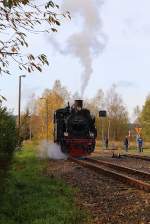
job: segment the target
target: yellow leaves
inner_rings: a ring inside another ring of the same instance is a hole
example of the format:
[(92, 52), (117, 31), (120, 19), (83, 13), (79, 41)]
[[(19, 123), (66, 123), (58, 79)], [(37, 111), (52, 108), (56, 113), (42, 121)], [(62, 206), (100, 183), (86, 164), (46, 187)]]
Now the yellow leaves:
[(22, 3), (23, 5), (24, 3), (24, 5), (29, 3), (29, 0), (3, 0), (3, 4), (6, 8), (7, 7), (11, 8), (12, 6), (16, 6)]
[(50, 29), (54, 32), (57, 32), (57, 29), (53, 28)]
[(0, 95), (0, 103), (4, 102), (2, 101), (7, 101), (7, 100), (4, 96)]
[(14, 47), (13, 46), (11, 50), (13, 53), (17, 53), (17, 49)]
[(34, 133), (34, 136), (39, 139), (43, 139), (46, 138), (46, 132), (47, 112), (47, 107), (48, 109), (48, 135), (49, 139), (53, 139), (53, 127), (54, 129), (53, 122), (54, 112), (59, 108), (63, 107), (64, 105), (64, 101), (63, 97), (58, 94), (53, 90), (45, 90), (45, 92), (42, 97), (43, 98), (47, 100), (43, 100), (39, 99), (37, 101), (37, 113), (39, 118), (36, 123), (37, 124), (33, 123), (38, 127), (36, 129), (35, 127), (36, 133)]

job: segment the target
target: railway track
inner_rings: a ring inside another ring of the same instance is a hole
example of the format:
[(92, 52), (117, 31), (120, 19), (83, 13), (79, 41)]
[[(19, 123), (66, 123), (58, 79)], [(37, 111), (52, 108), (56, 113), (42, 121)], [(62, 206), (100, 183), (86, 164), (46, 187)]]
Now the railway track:
[(108, 175), (120, 181), (130, 185), (130, 186), (135, 187), (138, 189), (143, 190), (147, 192), (150, 192), (150, 173), (141, 171), (134, 169), (129, 168), (124, 166), (117, 165), (103, 160), (98, 160), (91, 158), (87, 158), (84, 160), (79, 160), (74, 158), (70, 158), (70, 160), (82, 166), (86, 167), (95, 171), (98, 173), (101, 173), (105, 175)]
[(138, 159), (148, 161), (150, 161), (150, 157), (148, 156), (135, 155), (129, 154), (123, 154), (124, 157), (126, 157)]

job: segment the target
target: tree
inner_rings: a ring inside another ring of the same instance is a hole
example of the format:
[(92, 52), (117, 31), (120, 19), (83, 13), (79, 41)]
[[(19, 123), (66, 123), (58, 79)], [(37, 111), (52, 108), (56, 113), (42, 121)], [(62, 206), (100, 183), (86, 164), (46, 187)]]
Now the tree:
[(90, 110), (93, 115), (98, 115), (98, 111), (104, 107), (104, 94), (102, 90), (100, 89), (99, 89), (94, 97), (89, 100), (86, 100), (85, 103), (86, 107)]
[[(36, 100), (36, 111), (35, 109), (31, 116), (31, 125), (33, 137), (37, 139), (42, 139), (46, 138), (47, 132), (46, 134), (47, 116), (48, 114), (48, 135), (49, 139), (52, 139), (53, 137), (53, 121), (54, 113), (56, 110), (65, 106), (67, 102), (69, 94), (66, 88), (67, 87), (62, 86), (61, 82), (58, 80), (56, 80), (52, 89), (46, 89), (40, 98)], [(48, 112), (47, 110), (48, 108)]]
[(97, 130), (97, 135), (98, 139), (101, 139), (102, 132), (102, 128), (99, 116), (99, 110), (103, 109), (104, 105), (104, 92), (100, 89), (99, 89), (94, 97), (90, 99), (86, 100), (85, 101), (85, 107), (89, 109), (91, 114), (95, 116), (95, 123)]
[(140, 116), (139, 120), (142, 126), (142, 134), (146, 140), (149, 140), (150, 138), (150, 95), (149, 95), (146, 100), (142, 110)]
[(20, 137), (22, 141), (25, 140), (26, 140), (30, 139), (30, 133), (31, 135), (30, 130), (31, 132), (30, 127), (31, 127), (30, 124), (31, 120), (30, 122), (31, 116), (29, 110), (29, 108), (27, 108), (25, 113), (21, 115), (21, 122), (20, 133)]
[(16, 146), (17, 141), (16, 128), (16, 122), (15, 117), (10, 114), (7, 110), (8, 109), (0, 106), (0, 160), (4, 155), (4, 158), (8, 159), (11, 155), (13, 152)]
[(128, 117), (128, 113), (121, 97), (117, 92), (116, 90), (116, 86), (114, 85), (113, 85), (108, 92), (105, 100), (108, 116), (110, 123), (111, 130), (110, 135), (114, 140), (121, 140), (128, 132), (128, 125), (129, 121)]
[(64, 85), (63, 87), (60, 81), (61, 80), (56, 80), (54, 83), (52, 90), (52, 91), (56, 93), (58, 95), (63, 97), (61, 98), (63, 98), (65, 103), (70, 100), (70, 98), (71, 92), (70, 94)]
[(134, 118), (134, 123), (140, 125), (140, 119), (139, 121), (140, 118), (141, 110), (139, 106), (138, 105), (134, 108), (133, 112)]
[[(70, 17), (69, 12), (62, 14), (59, 11), (59, 6), (51, 1), (44, 4), (37, 5), (34, 1), (24, 0), (0, 0), (0, 36), (1, 34), (0, 43), (0, 73), (6, 73), (10, 74), (10, 64), (14, 63), (17, 64), (20, 70), (24, 69), (30, 73), (35, 70), (42, 71), (42, 66), (45, 64), (49, 65), (46, 55), (42, 54), (35, 56), (30, 52), (26, 55), (23, 54), (23, 48), (28, 47), (27, 38), (28, 33), (35, 33), (35, 34), (43, 32), (57, 32), (57, 27), (61, 25), (60, 21), (61, 17)], [(43, 30), (42, 27), (47, 27)]]
[(6, 98), (4, 96), (0, 95), (0, 106), (5, 99), (6, 102)]
[(8, 112), (6, 108), (0, 106), (0, 192), (1, 192), (3, 185), (4, 178), (6, 177), (6, 173), (10, 165), (14, 150), (15, 150), (17, 144), (17, 140), (16, 121), (14, 116), (13, 116)]

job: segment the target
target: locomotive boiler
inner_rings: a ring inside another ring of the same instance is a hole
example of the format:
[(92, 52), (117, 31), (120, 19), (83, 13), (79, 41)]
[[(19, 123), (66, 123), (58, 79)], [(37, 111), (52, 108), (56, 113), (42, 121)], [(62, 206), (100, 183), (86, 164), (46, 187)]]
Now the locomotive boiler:
[(56, 110), (54, 114), (54, 142), (55, 142), (60, 145), (62, 152), (69, 155), (73, 157), (79, 157), (87, 155), (93, 152), (95, 148), (95, 144), (96, 140), (97, 132), (95, 125), (95, 118), (91, 116), (89, 109), (83, 108), (83, 101), (81, 100), (75, 100), (75, 104), (71, 107), (70, 107), (69, 103), (68, 106), (64, 108)]

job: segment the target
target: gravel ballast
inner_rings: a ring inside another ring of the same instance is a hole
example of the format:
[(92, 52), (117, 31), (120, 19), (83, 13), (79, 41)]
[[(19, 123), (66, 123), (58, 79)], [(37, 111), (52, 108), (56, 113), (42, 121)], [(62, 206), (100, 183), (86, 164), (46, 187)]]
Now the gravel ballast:
[(150, 224), (150, 194), (130, 187), (124, 184), (109, 177), (96, 173), (73, 162), (67, 161), (49, 161), (49, 165), (46, 172), (47, 175), (52, 176), (63, 179), (70, 185), (79, 189), (78, 193), (76, 197), (77, 205), (82, 208), (88, 210), (92, 219), (91, 224), (123, 224), (127, 223), (132, 224)]

